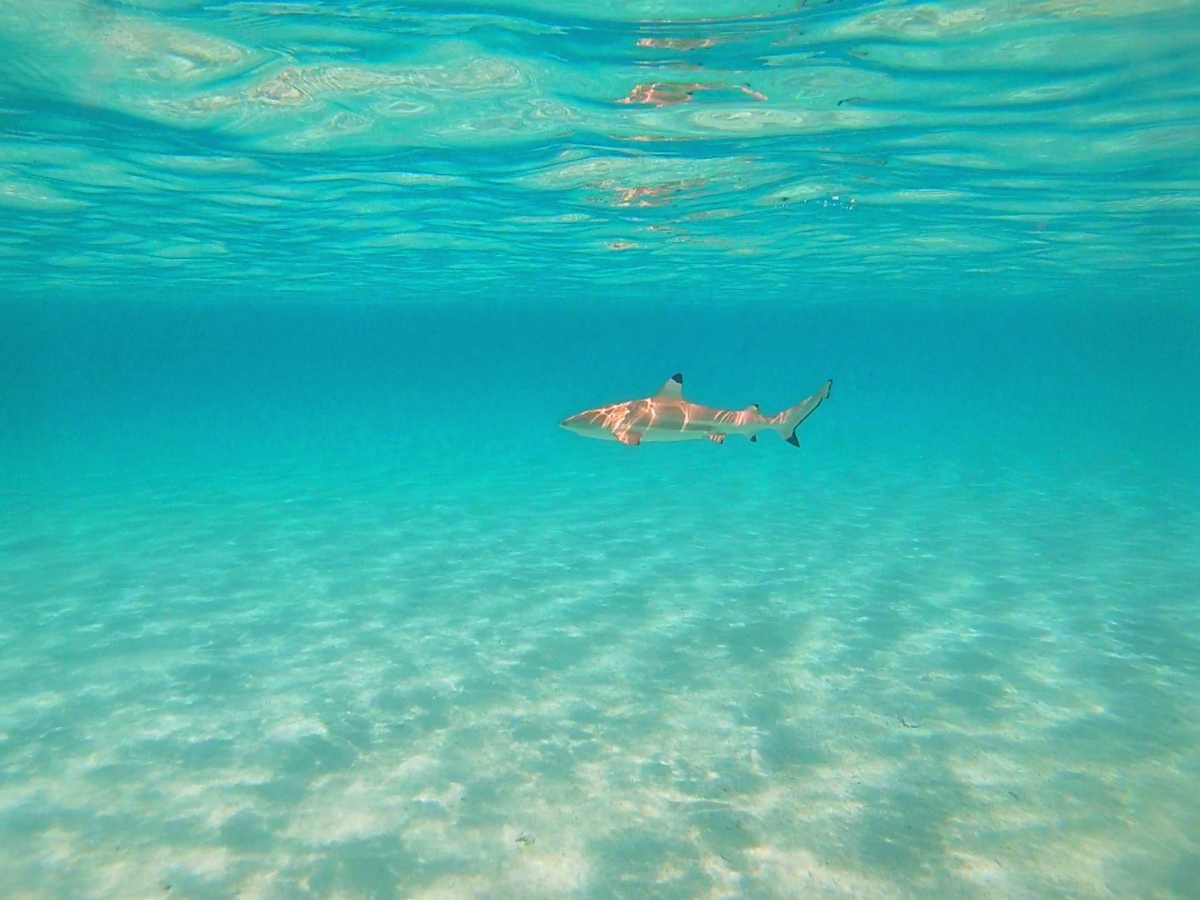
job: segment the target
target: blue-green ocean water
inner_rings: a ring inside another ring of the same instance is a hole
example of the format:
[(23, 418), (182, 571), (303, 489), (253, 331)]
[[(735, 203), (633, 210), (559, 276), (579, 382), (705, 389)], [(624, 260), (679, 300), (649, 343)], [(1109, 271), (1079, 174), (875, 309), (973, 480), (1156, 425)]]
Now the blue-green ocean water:
[[(762, 0), (464, 3), (0, 1), (0, 898), (1200, 898), (1200, 5), (1166, 0), (773, 3)], [(834, 378), (832, 397), (801, 427), (799, 451), (776, 438), (629, 447), (568, 435), (556, 423), (580, 409), (648, 394), (679, 370), (691, 400), (781, 410)]]

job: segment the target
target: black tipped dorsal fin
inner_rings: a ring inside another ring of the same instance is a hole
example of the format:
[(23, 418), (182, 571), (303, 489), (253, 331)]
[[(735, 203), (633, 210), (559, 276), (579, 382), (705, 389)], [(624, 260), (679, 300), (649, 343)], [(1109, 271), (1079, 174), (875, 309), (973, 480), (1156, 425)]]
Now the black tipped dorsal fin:
[(682, 392), (683, 382), (683, 376), (679, 372), (669, 378), (654, 396), (654, 399), (663, 400), (681, 400), (683, 396)]

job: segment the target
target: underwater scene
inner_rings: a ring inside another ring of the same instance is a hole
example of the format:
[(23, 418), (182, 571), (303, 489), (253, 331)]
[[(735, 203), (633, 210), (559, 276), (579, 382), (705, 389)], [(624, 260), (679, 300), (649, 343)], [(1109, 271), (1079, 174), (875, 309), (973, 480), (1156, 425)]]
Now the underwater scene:
[(1183, 0), (510, 0), (296, 0), (0, 0), (0, 897), (297, 900), (1104, 898), (1200, 899), (1200, 3)]

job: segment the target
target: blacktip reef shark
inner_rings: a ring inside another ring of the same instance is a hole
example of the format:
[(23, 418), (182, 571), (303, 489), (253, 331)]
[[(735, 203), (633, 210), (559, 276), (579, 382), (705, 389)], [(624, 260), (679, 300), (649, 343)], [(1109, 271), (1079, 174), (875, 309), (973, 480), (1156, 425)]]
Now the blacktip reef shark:
[(800, 446), (795, 430), (829, 395), (833, 380), (828, 381), (813, 395), (774, 416), (764, 416), (757, 403), (740, 410), (726, 410), (694, 404), (683, 398), (683, 376), (677, 373), (668, 380), (657, 393), (650, 397), (625, 401), (581, 412), (562, 421), (561, 427), (585, 437), (618, 441), (631, 447), (644, 443), (706, 439), (720, 445), (728, 434), (744, 434), (753, 443), (761, 431), (774, 431), (794, 446)]

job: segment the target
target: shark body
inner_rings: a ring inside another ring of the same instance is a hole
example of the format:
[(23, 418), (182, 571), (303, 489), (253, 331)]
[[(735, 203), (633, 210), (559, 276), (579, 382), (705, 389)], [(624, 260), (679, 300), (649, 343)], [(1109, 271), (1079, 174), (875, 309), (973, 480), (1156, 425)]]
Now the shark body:
[(832, 380), (828, 381), (815, 393), (796, 405), (773, 416), (764, 416), (756, 403), (741, 410), (725, 410), (692, 403), (684, 399), (682, 374), (675, 374), (651, 397), (620, 402), (581, 412), (562, 421), (561, 427), (585, 437), (618, 441), (629, 446), (636, 446), (642, 443), (705, 439), (722, 444), (727, 434), (740, 434), (755, 442), (760, 431), (774, 431), (794, 446), (799, 446), (795, 429), (829, 396)]

